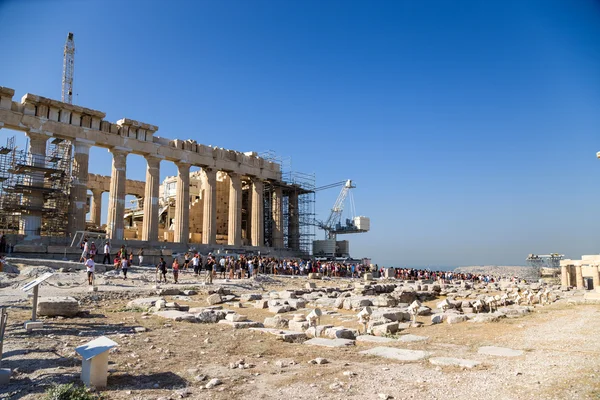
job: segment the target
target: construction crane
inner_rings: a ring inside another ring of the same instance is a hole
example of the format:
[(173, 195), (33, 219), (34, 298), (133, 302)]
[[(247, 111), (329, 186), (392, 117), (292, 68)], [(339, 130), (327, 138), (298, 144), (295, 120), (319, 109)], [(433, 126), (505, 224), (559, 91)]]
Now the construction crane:
[(69, 32), (65, 43), (64, 50), (63, 66), (62, 87), (62, 92), (61, 101), (72, 105), (73, 86), (74, 64), (75, 45), (74, 44), (73, 33)]
[[(360, 233), (369, 231), (370, 227), (370, 223), (369, 218), (362, 216), (355, 216), (354, 201), (350, 190), (356, 188), (351, 179), (345, 181), (339, 182), (314, 189), (316, 191), (336, 187), (343, 184), (342, 189), (334, 205), (328, 218), (325, 222), (320, 221), (316, 221), (316, 225), (325, 231), (327, 239), (335, 241), (338, 234)], [(343, 225), (341, 221), (346, 197), (350, 197), (351, 203), (352, 218), (346, 220)]]

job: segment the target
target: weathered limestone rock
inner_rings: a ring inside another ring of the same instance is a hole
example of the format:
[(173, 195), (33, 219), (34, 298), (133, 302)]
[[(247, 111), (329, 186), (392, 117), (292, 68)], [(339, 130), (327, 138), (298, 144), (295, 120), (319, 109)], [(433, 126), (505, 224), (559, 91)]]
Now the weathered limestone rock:
[(328, 347), (342, 347), (351, 346), (355, 344), (355, 340), (343, 339), (333, 339), (317, 338), (313, 338), (304, 342), (304, 344), (308, 345)]
[(309, 324), (308, 321), (299, 321), (291, 320), (293, 321), (289, 321), (288, 326), (290, 330), (303, 332), (309, 328)]
[(326, 336), (332, 339), (340, 338), (341, 339), (347, 339), (354, 340), (356, 337), (358, 333), (356, 330), (353, 330), (342, 327), (334, 327), (327, 329), (325, 332), (325, 336)]
[(303, 299), (290, 299), (286, 300), (286, 302), (289, 306), (294, 308), (297, 309), (303, 308), (306, 307), (306, 301)]
[(262, 328), (263, 324), (259, 322), (251, 321), (246, 321), (234, 322), (223, 319), (218, 322), (219, 324), (223, 324), (228, 325), (236, 329), (258, 328)]
[(218, 304), (223, 302), (223, 300), (220, 294), (216, 293), (207, 297), (206, 302), (210, 305)]
[(196, 317), (192, 314), (185, 312), (174, 310), (167, 311), (158, 311), (153, 314), (166, 319), (171, 319), (175, 321), (179, 321), (196, 322)]
[(240, 296), (240, 300), (243, 302), (255, 301), (263, 299), (261, 294), (244, 294)]
[(425, 341), (429, 339), (429, 337), (425, 336), (421, 336), (409, 334), (404, 335), (400, 336), (398, 340), (402, 342), (414, 342)]
[(397, 342), (397, 339), (395, 339), (383, 337), (368, 335), (361, 335), (356, 337), (356, 342), (380, 343)]
[(140, 298), (132, 300), (127, 304), (127, 308), (130, 309), (134, 309), (138, 308), (147, 310), (154, 305), (157, 301), (163, 299), (160, 297), (153, 297), (151, 298)]
[(290, 306), (286, 305), (272, 305), (274, 306), (269, 306), (269, 312), (278, 314), (279, 313), (284, 313), (288, 312), (292, 310)]
[(178, 295), (180, 294), (180, 290), (176, 288), (163, 288), (165, 289), (161, 289), (157, 290), (157, 294), (161, 296), (174, 295)]
[(464, 322), (468, 320), (468, 317), (465, 315), (453, 315), (451, 314), (447, 316), (446, 322), (449, 324), (454, 324)]
[(319, 325), (315, 327), (309, 327), (305, 332), (308, 337), (319, 337), (324, 336), (327, 329), (332, 328), (333, 328), (333, 325)]
[(205, 309), (195, 315), (197, 322), (204, 323), (216, 323), (226, 317), (227, 313), (226, 311), (218, 310), (211, 310)]
[(225, 318), (228, 321), (235, 322), (239, 322), (246, 321), (248, 316), (235, 313), (228, 313)]
[(280, 299), (292, 299), (296, 298), (295, 292), (293, 291), (286, 290), (278, 292), (278, 295)]
[(371, 355), (403, 361), (408, 362), (419, 361), (425, 359), (429, 357), (429, 353), (425, 351), (410, 350), (397, 348), (387, 347), (376, 347), (374, 348), (360, 352), (360, 354), (364, 354)]
[(40, 298), (38, 301), (37, 310), (37, 314), (41, 316), (55, 316), (74, 317), (79, 311), (79, 303), (74, 297), (49, 297), (47, 298)]
[(274, 328), (287, 329), (289, 320), (279, 315), (275, 315), (274, 317), (269, 317), (265, 318), (264, 323), (263, 323), (265, 327)]
[(316, 288), (316, 284), (313, 282), (308, 282), (305, 286), (305, 288), (311, 290), (311, 289), (315, 289)]
[(373, 327), (372, 330), (373, 335), (378, 336), (384, 336), (388, 334), (393, 334), (397, 332), (398, 330), (398, 322), (389, 322), (391, 323), (387, 323), (379, 325)]
[(254, 307), (259, 309), (263, 309), (268, 308), (268, 300), (257, 300)]

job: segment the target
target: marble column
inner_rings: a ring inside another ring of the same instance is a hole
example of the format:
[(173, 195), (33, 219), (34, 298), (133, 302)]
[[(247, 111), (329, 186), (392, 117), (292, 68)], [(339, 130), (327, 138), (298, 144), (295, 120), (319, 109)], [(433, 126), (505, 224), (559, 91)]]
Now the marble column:
[(147, 241), (158, 241), (159, 203), (160, 169), (161, 158), (154, 156), (146, 156), (147, 165), (143, 211), (144, 213), (143, 217), (142, 240)]
[(204, 244), (216, 244), (217, 213), (216, 202), (216, 193), (217, 189), (216, 176), (216, 170), (209, 168), (202, 168), (204, 194), (203, 203), (203, 219), (202, 242)]
[(189, 241), (189, 197), (190, 175), (190, 164), (184, 163), (176, 163), (178, 170), (176, 185), (176, 203), (174, 227), (174, 242), (187, 244)]
[(74, 151), (72, 177), (69, 199), (68, 228), (68, 233), (73, 237), (77, 231), (84, 231), (86, 228), (86, 212), (87, 190), (88, 181), (89, 153), (91, 147), (94, 142), (81, 139), (76, 139), (74, 143)]
[(229, 199), (228, 237), (228, 245), (237, 246), (241, 246), (242, 232), (241, 228), (242, 208), (242, 188), (240, 175), (235, 173), (229, 173), (230, 182)]
[(290, 192), (289, 196), (288, 205), (288, 247), (294, 250), (299, 250), (299, 241), (300, 237), (299, 230), (299, 224), (298, 201), (298, 192)]
[(283, 196), (281, 187), (275, 187), (273, 193), (272, 201), (273, 235), (273, 247), (278, 248), (283, 248), (284, 244), (283, 231), (283, 221), (282, 202)]
[(566, 265), (562, 265), (561, 268), (561, 287), (564, 288), (568, 288), (569, 284), (569, 267)]
[(592, 272), (593, 283), (593, 287), (596, 291), (600, 291), (600, 276), (599, 265), (597, 264), (591, 266)]
[(264, 246), (264, 182), (258, 178), (252, 179), (251, 192), (252, 198), (251, 221), (251, 246)]
[(126, 177), (126, 161), (128, 150), (120, 148), (114, 148), (109, 150), (113, 155), (111, 179), (109, 197), (107, 225), (107, 232), (111, 240), (122, 240), (124, 236), (124, 221)]
[(575, 267), (576, 281), (576, 285), (577, 289), (584, 289), (584, 282), (582, 272), (582, 268), (581, 264), (576, 264)]
[(102, 195), (103, 191), (100, 189), (92, 189), (92, 198), (90, 214), (91, 214), (91, 221), (93, 225), (97, 226), (101, 226), (101, 219), (102, 199)]
[[(42, 212), (44, 205), (44, 198), (41, 191), (32, 190), (29, 194), (23, 196), (23, 204), (30, 208), (21, 214), (20, 229), (19, 233), (26, 235), (25, 240), (39, 239), (41, 234), (42, 218)], [(29, 140), (29, 146), (28, 151), (30, 155), (29, 165), (45, 168), (46, 151), (46, 147), (49, 136), (41, 133), (27, 132), (26, 134)], [(44, 172), (36, 172), (29, 172), (25, 177), (24, 181), (24, 185), (42, 187), (44, 184)]]

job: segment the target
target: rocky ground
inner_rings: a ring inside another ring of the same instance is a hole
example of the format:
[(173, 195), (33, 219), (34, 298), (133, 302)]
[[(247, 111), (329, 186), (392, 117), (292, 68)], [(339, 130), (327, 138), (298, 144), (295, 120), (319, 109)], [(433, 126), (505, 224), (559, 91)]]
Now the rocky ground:
[[(52, 383), (78, 382), (82, 362), (74, 348), (104, 334), (120, 345), (110, 353), (108, 387), (98, 392), (106, 399), (176, 399), (180, 398), (235, 399), (257, 398), (348, 399), (443, 399), (476, 397), (483, 399), (584, 399), (600, 397), (600, 342), (595, 339), (600, 331), (600, 306), (581, 302), (581, 291), (564, 292), (552, 285), (521, 286), (521, 293), (547, 291), (550, 304), (497, 305), (498, 310), (476, 314), (471, 312), (476, 300), (514, 292), (516, 286), (508, 282), (496, 285), (470, 287), (464, 284), (440, 285), (436, 283), (381, 281), (363, 283), (356, 280), (310, 280), (305, 278), (273, 277), (228, 282), (217, 279), (214, 285), (205, 286), (190, 273), (181, 273), (181, 284), (161, 285), (162, 295), (153, 289), (154, 275), (151, 269), (133, 269), (128, 280), (106, 274), (97, 276), (98, 292), (89, 292), (83, 272), (58, 272), (40, 288), (40, 297), (71, 296), (78, 301), (79, 311), (72, 317), (41, 317), (45, 327), (27, 334), (22, 324), (31, 316), (31, 302), (19, 286), (46, 270), (43, 266), (17, 265), (20, 274), (0, 274), (0, 305), (7, 306), (9, 315), (2, 367), (14, 370), (10, 385), (0, 388), (0, 398), (39, 399)], [(343, 343), (343, 347), (312, 346), (304, 318), (316, 307), (322, 310), (320, 339), (328, 344)], [(377, 336), (360, 334), (357, 313), (370, 303), (372, 311), (369, 327)], [(409, 307), (416, 300), (421, 302), (415, 324), (410, 321)], [(271, 330), (251, 330), (249, 321), (279, 328)]]
[(496, 277), (518, 277), (530, 281), (536, 281), (538, 278), (539, 272), (536, 268), (529, 266), (462, 266), (464, 267), (459, 267), (454, 270), (456, 272), (488, 275)]

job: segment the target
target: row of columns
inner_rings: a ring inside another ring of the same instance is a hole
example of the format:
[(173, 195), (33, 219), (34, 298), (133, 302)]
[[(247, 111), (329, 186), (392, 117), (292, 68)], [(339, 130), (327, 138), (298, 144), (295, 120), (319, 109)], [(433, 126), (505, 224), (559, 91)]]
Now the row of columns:
[[(574, 287), (578, 289), (584, 289), (585, 287), (584, 279), (581, 264), (577, 264), (573, 265), (561, 265), (561, 286), (565, 288), (570, 287)], [(589, 265), (592, 270), (592, 276), (594, 289), (599, 290), (600, 288), (600, 272), (599, 265)]]
[[(69, 205), (68, 231), (73, 235), (77, 231), (85, 230), (89, 159), (89, 151), (94, 142), (78, 139), (74, 143), (73, 176)], [(113, 157), (111, 175), (107, 227), (109, 237), (114, 240), (122, 240), (124, 236), (124, 225), (126, 174), (126, 158), (130, 149), (116, 147), (109, 150)], [(149, 155), (145, 157), (147, 162), (142, 237), (144, 241), (158, 241), (160, 166), (161, 158)], [(187, 243), (189, 238), (189, 207), (190, 163), (176, 163), (178, 170), (176, 185), (176, 208), (174, 224), (174, 242)], [(204, 196), (204, 213), (202, 241), (205, 244), (216, 244), (217, 214), (216, 210), (217, 192), (216, 169), (203, 168)], [(229, 172), (230, 181), (229, 202), (228, 245), (240, 246), (242, 237), (242, 187), (240, 174)], [(264, 246), (264, 182), (254, 177), (251, 182), (249, 204), (251, 211), (249, 222), (252, 246)], [(23, 215), (21, 230), (30, 238), (40, 237), (42, 219), (43, 195), (35, 193), (27, 197), (27, 203), (32, 209)], [(282, 189), (278, 187), (273, 190), (272, 202), (273, 216), (273, 246), (282, 248), (284, 244), (283, 236)], [(46, 146), (49, 135), (28, 132), (30, 152), (33, 166), (45, 167)], [(291, 193), (289, 197), (289, 247), (299, 249), (298, 193)], [(92, 191), (91, 220), (95, 225), (100, 226), (101, 222), (102, 192), (99, 188)], [(32, 174), (29, 178), (31, 185), (43, 185), (43, 174), (38, 175)]]

